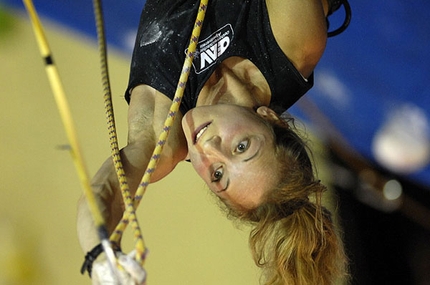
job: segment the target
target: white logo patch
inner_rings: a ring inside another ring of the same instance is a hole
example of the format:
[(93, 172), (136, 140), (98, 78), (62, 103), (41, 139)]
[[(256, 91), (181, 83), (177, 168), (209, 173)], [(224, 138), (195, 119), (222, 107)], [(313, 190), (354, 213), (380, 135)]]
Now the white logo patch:
[(204, 40), (199, 41), (193, 62), (193, 65), (196, 72), (198, 74), (204, 71), (214, 64), (219, 57), (227, 50), (230, 44), (233, 39), (234, 33), (231, 25), (227, 24), (221, 28), (216, 31)]

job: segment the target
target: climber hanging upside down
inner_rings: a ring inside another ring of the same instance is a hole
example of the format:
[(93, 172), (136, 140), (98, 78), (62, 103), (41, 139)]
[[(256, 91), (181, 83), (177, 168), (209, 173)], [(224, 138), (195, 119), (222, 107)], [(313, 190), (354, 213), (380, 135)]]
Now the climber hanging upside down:
[[(344, 275), (345, 259), (342, 245), (328, 211), (321, 205), (319, 197), (326, 188), (316, 179), (306, 145), (297, 134), (292, 120), (283, 113), (313, 86), (313, 71), (324, 51), (327, 39), (327, 17), (343, 4), (348, 5), (345, 0), (229, 0), (210, 0), (180, 110), (172, 128), (151, 182), (159, 180), (169, 174), (180, 161), (189, 160), (198, 174), (225, 205), (231, 215), (254, 225), (249, 239), (255, 262), (264, 269), (267, 284), (330, 284)], [(198, 6), (198, 1), (182, 0), (147, 0), (141, 17), (131, 64), (129, 84), (125, 96), (129, 104), (128, 125), (128, 144), (120, 151), (130, 189), (134, 195), (156, 144), (174, 95)], [(124, 207), (112, 160), (108, 158), (92, 180), (94, 192), (99, 202), (111, 233), (123, 215)], [(79, 203), (78, 222), (78, 233), (82, 249), (89, 253), (99, 241), (84, 197)], [(309, 199), (313, 194), (318, 199)]]

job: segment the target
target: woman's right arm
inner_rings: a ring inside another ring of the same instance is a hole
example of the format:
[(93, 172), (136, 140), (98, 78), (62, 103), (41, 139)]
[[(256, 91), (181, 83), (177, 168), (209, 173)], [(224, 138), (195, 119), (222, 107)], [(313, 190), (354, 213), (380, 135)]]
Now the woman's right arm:
[[(132, 195), (133, 197), (148, 164), (160, 134), (172, 102), (169, 98), (150, 87), (145, 85), (136, 86), (132, 91), (128, 114), (128, 144), (120, 151), (122, 163)], [(91, 181), (92, 188), (102, 214), (105, 219), (109, 233), (113, 231), (123, 215), (124, 207), (122, 197), (112, 159), (108, 158), (104, 163)], [(177, 163), (185, 159), (187, 152), (186, 144), (181, 125), (182, 115), (178, 112), (157, 167), (151, 178), (152, 183), (164, 177), (173, 170)], [(78, 202), (77, 228), (80, 245), (85, 253), (100, 243), (86, 199), (83, 195)]]

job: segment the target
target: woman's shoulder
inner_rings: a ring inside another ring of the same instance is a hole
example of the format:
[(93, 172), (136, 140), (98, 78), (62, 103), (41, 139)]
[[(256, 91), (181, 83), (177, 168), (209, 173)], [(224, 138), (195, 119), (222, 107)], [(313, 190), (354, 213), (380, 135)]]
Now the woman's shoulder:
[(266, 0), (266, 2), (271, 28), (278, 44), (284, 53), (290, 60), (301, 74), (306, 78), (310, 75), (324, 52), (327, 36), (327, 30), (324, 10), (322, 0), (294, 0), (288, 1)]

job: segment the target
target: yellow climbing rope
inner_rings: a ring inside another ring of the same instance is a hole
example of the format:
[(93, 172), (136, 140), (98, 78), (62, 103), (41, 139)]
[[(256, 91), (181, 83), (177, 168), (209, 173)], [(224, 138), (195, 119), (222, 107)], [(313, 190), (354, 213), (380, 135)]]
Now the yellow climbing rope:
[[(126, 227), (130, 222), (134, 232), (136, 255), (136, 260), (143, 266), (145, 251), (145, 246), (135, 211), (139, 204), (149, 184), (150, 178), (156, 167), (161, 153), (180, 106), (196, 49), (199, 36), (206, 12), (208, 0), (201, 0), (184, 63), (173, 101), (161, 133), (146, 170), (133, 200), (131, 196), (124, 170), (121, 162), (114, 116), (109, 79), (105, 36), (101, 0), (94, 0), (93, 3), (95, 12), (100, 58), (106, 117), (107, 121), (111, 148), (111, 153), (120, 184), (121, 191), (125, 205), (125, 214), (110, 238), (111, 243), (118, 244)], [(58, 72), (54, 63), (44, 31), (33, 4), (31, 0), (23, 0), (31, 20), (41, 54), (45, 61), (46, 70), (70, 144), (72, 157), (80, 179), (96, 226), (104, 249), (111, 264), (113, 270), (119, 266), (109, 242), (105, 223), (97, 205), (96, 200), (92, 191), (88, 174), (80, 148), (71, 114)]]
[[(173, 101), (164, 124), (164, 126), (145, 172), (134, 197), (134, 205), (128, 205), (137, 208), (149, 184), (151, 176), (157, 165), (161, 153), (181, 103), (185, 88), (188, 79), (197, 45), (207, 8), (208, 0), (201, 0), (198, 11), (187, 52)], [(128, 223), (128, 219), (130, 219), (130, 212), (126, 211), (121, 222), (117, 226), (111, 237), (111, 241), (115, 242), (119, 241)]]
[(100, 239), (104, 250), (112, 267), (117, 264), (115, 256), (110, 243), (106, 225), (97, 205), (96, 200), (91, 187), (88, 172), (84, 161), (75, 126), (73, 121), (68, 103), (58, 71), (54, 63), (50, 48), (46, 38), (44, 30), (37, 13), (31, 0), (23, 0), (25, 6), (30, 18), (39, 48), (41, 55), (45, 62), (45, 68), (57, 105), (70, 145), (70, 153), (83, 188)]
[[(104, 97), (105, 111), (108, 128), (109, 137), (111, 149), (111, 154), (119, 182), (126, 213), (128, 214), (129, 220), (123, 222), (131, 223), (135, 245), (136, 253), (136, 259), (142, 266), (143, 264), (145, 250), (145, 246), (142, 233), (137, 219), (135, 209), (121, 160), (117, 137), (111, 92), (111, 88), (109, 78), (106, 41), (104, 26), (103, 13), (101, 0), (94, 0), (93, 3), (96, 22), (100, 60), (101, 70), (101, 74)], [(121, 236), (117, 233), (109, 240), (119, 246)]]

